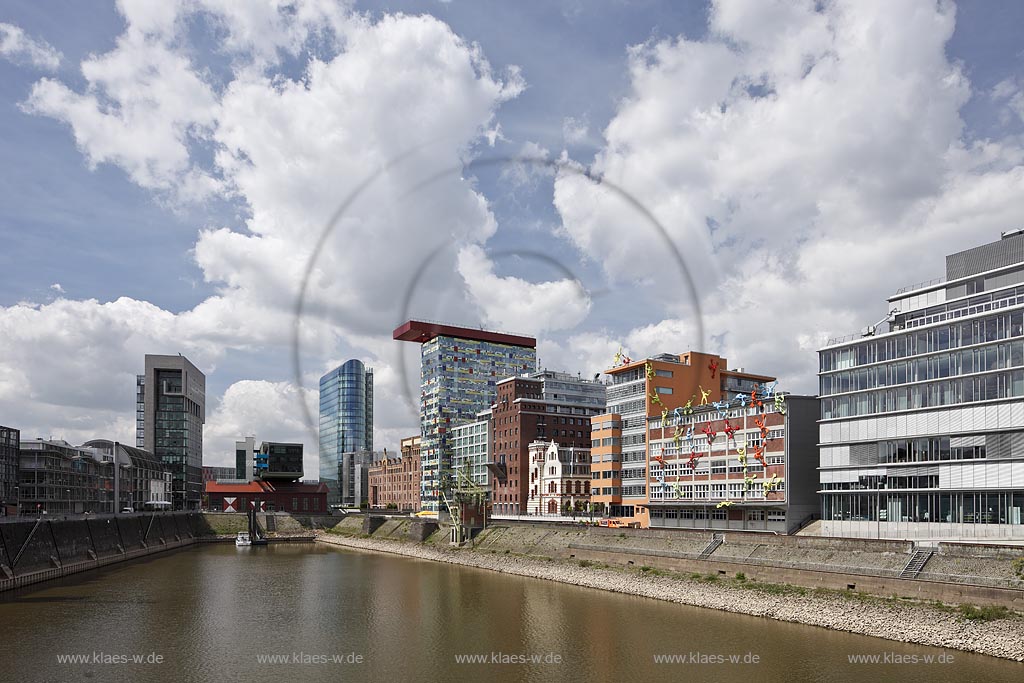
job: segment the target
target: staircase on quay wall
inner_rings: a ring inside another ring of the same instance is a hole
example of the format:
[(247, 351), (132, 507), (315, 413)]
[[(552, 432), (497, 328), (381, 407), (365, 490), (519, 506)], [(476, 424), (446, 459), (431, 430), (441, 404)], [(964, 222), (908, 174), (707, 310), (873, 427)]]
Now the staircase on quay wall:
[(714, 533), (711, 541), (701, 550), (699, 557), (703, 559), (709, 557), (717, 548), (723, 544), (724, 540), (724, 535), (719, 533)]
[(916, 549), (906, 565), (902, 570), (900, 574), (900, 578), (913, 579), (917, 577), (923, 569), (925, 565), (934, 553), (934, 550)]

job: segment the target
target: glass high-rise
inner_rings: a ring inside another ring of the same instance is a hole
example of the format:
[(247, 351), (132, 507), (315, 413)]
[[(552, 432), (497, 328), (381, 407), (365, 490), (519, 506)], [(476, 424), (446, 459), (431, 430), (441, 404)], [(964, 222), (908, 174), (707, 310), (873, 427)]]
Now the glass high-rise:
[(157, 456), (172, 471), (172, 497), (174, 509), (199, 509), (203, 487), (202, 477), (203, 427), (205, 421), (205, 375), (183, 356), (157, 355), (146, 354), (145, 359), (145, 374), (137, 376), (137, 446)]
[(479, 412), (491, 407), (496, 397), (496, 385), (499, 380), (536, 370), (536, 340), (530, 337), (410, 320), (394, 331), (393, 339), (421, 343), (421, 503), (424, 510), (438, 511), (443, 477), (451, 471), (454, 446), (452, 428), (476, 420)]
[(356, 359), (351, 359), (320, 378), (319, 389), (319, 479), (329, 488), (328, 501), (331, 505), (340, 503), (339, 471), (344, 453), (373, 450), (373, 370)]

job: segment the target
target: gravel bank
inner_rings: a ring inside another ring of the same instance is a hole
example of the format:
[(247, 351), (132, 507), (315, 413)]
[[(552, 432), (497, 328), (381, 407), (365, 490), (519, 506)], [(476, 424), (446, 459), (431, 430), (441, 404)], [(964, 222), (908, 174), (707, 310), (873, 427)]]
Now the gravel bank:
[(1024, 662), (1024, 619), (1018, 618), (985, 622), (967, 621), (955, 614), (923, 605), (876, 600), (858, 600), (829, 595), (777, 595), (733, 586), (726, 583), (708, 583), (577, 565), (566, 562), (541, 560), (528, 557), (479, 553), (468, 550), (448, 550), (390, 540), (355, 538), (319, 533), (317, 541), (350, 548), (389, 553), (635, 595), (684, 604), (823, 627), (902, 642), (975, 652)]

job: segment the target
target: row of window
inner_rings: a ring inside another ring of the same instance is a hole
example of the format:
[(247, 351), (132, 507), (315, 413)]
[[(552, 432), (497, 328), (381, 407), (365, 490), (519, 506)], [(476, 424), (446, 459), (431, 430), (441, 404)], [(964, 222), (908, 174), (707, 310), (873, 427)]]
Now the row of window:
[(822, 419), (852, 417), (914, 409), (952, 405), (1024, 396), (1024, 369), (942, 381), (893, 389), (878, 390), (836, 397), (821, 398)]
[(847, 347), (819, 351), (819, 371), (827, 372), (930, 353), (1021, 336), (1024, 332), (1024, 311), (1019, 310), (987, 317), (983, 319), (967, 321), (904, 334), (897, 334)]
[(915, 359), (824, 375), (820, 376), (820, 392), (822, 396), (905, 384), (1024, 366), (1024, 340), (1020, 340)]
[(1024, 523), (1024, 490), (994, 493), (967, 492), (946, 494), (934, 493), (825, 493), (823, 497), (823, 519), (830, 520), (896, 522), (924, 522), (982, 524), (1008, 524), (1019, 525)]

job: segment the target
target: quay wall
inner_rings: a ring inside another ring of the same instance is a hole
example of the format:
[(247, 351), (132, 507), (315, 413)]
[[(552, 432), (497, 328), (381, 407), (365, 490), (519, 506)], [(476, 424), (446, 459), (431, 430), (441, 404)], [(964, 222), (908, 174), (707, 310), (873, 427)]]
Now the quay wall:
[(76, 515), (30, 518), (4, 518), (0, 524), (0, 592), (92, 569), (109, 564), (189, 545), (204, 539), (214, 538), (215, 534), (201, 514), (188, 512), (174, 513), (142, 513), (111, 515)]

